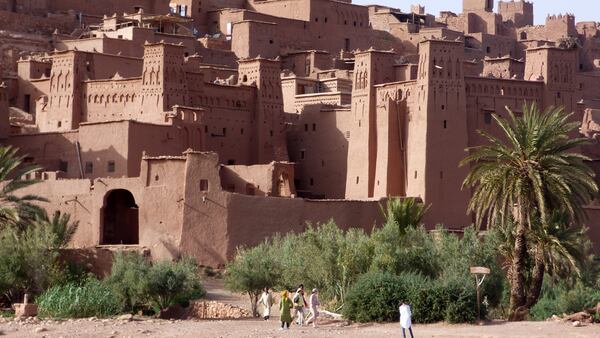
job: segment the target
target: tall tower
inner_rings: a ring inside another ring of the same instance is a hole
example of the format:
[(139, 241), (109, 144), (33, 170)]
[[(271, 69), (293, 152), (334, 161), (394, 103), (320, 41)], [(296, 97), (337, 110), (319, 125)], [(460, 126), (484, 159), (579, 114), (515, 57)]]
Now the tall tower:
[(266, 59), (259, 57), (239, 61), (239, 80), (240, 84), (256, 86), (255, 129), (255, 137), (256, 143), (255, 157), (256, 163), (264, 164), (275, 160), (276, 161), (288, 160), (287, 152), (285, 144), (285, 138), (283, 118), (283, 102), (280, 75), (281, 71), (281, 62), (278, 60)]
[(394, 81), (394, 60), (396, 55), (392, 52), (371, 50), (360, 52), (355, 55), (354, 80), (352, 91), (351, 118), (353, 127), (348, 130), (345, 135), (348, 140), (348, 153), (346, 187), (346, 198), (364, 198), (373, 197), (376, 168), (377, 147), (376, 104), (376, 90), (375, 85)]
[[(153, 111), (158, 107), (158, 111), (167, 111), (171, 109), (173, 105), (185, 105), (187, 101), (188, 88), (184, 68), (184, 46), (161, 43), (145, 45), (140, 103), (141, 115)], [(158, 117), (150, 117), (151, 119), (162, 118), (162, 116)]]
[(81, 120), (81, 78), (85, 72), (84, 72), (86, 60), (85, 53), (76, 51), (68, 51), (59, 53), (52, 57), (52, 69), (50, 77), (50, 87), (48, 97), (48, 105), (46, 109), (38, 115), (37, 123), (41, 132), (65, 131), (77, 129)]
[[(543, 105), (546, 107), (553, 106), (563, 106), (568, 113), (576, 110), (576, 103), (580, 98), (577, 93), (576, 76), (577, 68), (579, 63), (577, 49), (565, 49), (554, 47), (539, 47), (526, 50), (525, 80), (533, 81), (540, 80), (544, 82)], [(582, 116), (578, 116), (577, 119), (582, 118)]]
[(459, 168), (459, 163), (466, 155), (465, 150), (468, 146), (466, 104), (466, 98), (463, 65), (464, 55), (464, 44), (459, 42), (428, 40), (420, 44), (419, 66), (416, 87), (417, 101), (411, 109), (408, 125), (407, 154), (407, 196), (420, 196), (430, 208), (426, 216), (429, 224), (443, 223), (449, 226), (463, 226), (472, 223), (466, 212), (470, 193), (461, 189), (462, 183), (468, 172), (468, 168)]

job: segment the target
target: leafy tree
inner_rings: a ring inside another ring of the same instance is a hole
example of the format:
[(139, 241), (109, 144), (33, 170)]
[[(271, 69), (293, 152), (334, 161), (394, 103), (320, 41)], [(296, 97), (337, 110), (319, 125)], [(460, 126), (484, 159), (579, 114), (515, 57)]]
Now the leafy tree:
[(470, 148), (470, 154), (462, 161), (461, 165), (471, 165), (471, 170), (464, 182), (464, 187), (473, 188), (473, 194), (467, 211), (474, 213), (477, 225), (481, 226), (486, 220), (488, 225), (506, 225), (513, 219), (516, 224), (514, 242), (508, 274), (510, 285), (510, 303), (511, 319), (520, 319), (520, 313), (528, 308), (526, 284), (528, 253), (528, 233), (535, 225), (537, 217), (541, 226), (547, 228), (549, 224), (550, 210), (560, 210), (566, 212), (572, 224), (580, 224), (584, 217), (583, 206), (591, 202), (593, 195), (599, 190), (593, 178), (594, 173), (586, 164), (587, 157), (574, 152), (573, 149), (587, 141), (585, 139), (568, 137), (570, 133), (579, 126), (579, 122), (569, 122), (573, 114), (565, 114), (562, 108), (551, 108), (541, 114), (535, 104), (523, 106), (523, 117), (517, 117), (509, 110), (509, 120), (493, 115), (502, 132), (502, 139), (479, 130), (488, 141), (487, 145)]
[(244, 293), (248, 295), (250, 300), (252, 311), (254, 316), (258, 316), (257, 305), (258, 299), (262, 291), (266, 287), (271, 287), (279, 283), (283, 272), (268, 243), (266, 242), (250, 249), (239, 249), (235, 259), (230, 262), (226, 267), (225, 282), (226, 287), (231, 291)]
[(40, 169), (38, 166), (22, 166), (24, 156), (17, 156), (18, 149), (8, 146), (0, 146), (0, 182), (2, 182), (0, 190), (0, 228), (6, 226), (19, 224), (26, 225), (28, 220), (32, 220), (42, 210), (34, 203), (46, 200), (38, 196), (30, 194), (20, 196), (17, 194), (19, 190), (26, 188), (39, 182), (33, 179), (23, 178), (34, 173)]

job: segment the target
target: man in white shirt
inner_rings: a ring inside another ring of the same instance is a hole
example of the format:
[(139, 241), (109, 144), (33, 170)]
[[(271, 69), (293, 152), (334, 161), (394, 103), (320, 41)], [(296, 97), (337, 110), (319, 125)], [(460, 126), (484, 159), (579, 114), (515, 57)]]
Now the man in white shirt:
[(399, 308), (400, 318), (400, 326), (401, 324), (403, 338), (406, 338), (405, 330), (408, 329), (410, 334), (411, 338), (414, 338), (412, 330), (412, 321), (411, 319), (412, 315), (411, 310), (409, 305), (404, 302), (406, 301), (401, 301), (400, 304)]

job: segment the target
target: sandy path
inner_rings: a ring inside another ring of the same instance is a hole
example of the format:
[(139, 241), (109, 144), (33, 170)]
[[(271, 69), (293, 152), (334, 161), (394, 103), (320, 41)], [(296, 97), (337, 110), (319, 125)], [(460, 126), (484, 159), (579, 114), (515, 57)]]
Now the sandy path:
[[(306, 327), (293, 327), (289, 330), (279, 331), (277, 321), (264, 322), (260, 320), (220, 321), (185, 321), (135, 320), (131, 322), (121, 322), (114, 320), (85, 320), (29, 324), (17, 323), (0, 323), (0, 331), (7, 337), (112, 337), (257, 337), (341, 337), (345, 338), (374, 337), (399, 337), (398, 324), (377, 324), (344, 326), (344, 323), (322, 323), (318, 328)], [(506, 323), (501, 322), (493, 325), (482, 326), (437, 324), (427, 325), (415, 325), (414, 330), (416, 337), (487, 337), (491, 338), (512, 337), (600, 337), (600, 325), (592, 325), (576, 328), (567, 323), (539, 322)]]

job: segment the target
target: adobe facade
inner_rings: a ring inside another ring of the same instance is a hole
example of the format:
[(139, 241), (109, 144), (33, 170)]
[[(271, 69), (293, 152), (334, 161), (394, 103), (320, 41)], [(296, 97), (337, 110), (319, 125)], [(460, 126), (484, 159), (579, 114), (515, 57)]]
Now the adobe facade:
[[(467, 148), (484, 142), (477, 130), (498, 134), (492, 115), (506, 116), (507, 107), (519, 114), (524, 103), (537, 102), (541, 107), (564, 106), (582, 126), (581, 133), (593, 142), (581, 150), (592, 158), (590, 165), (600, 174), (600, 91), (599, 26), (594, 22), (577, 23), (571, 14), (548, 15), (545, 25), (533, 26), (533, 3), (520, 1), (463, 0), (463, 13), (442, 12), (435, 16), (418, 4), (405, 11), (377, 5), (359, 6), (345, 0), (200, 0), (108, 1), (101, 7), (89, 1), (24, 1), (0, 1), (0, 17), (38, 21), (38, 32), (28, 32), (26, 26), (5, 27), (9, 44), (1, 63), (3, 84), (0, 88), (0, 139), (27, 154), (26, 162), (43, 166), (36, 192), (50, 199), (47, 209), (67, 211), (82, 224), (72, 244), (76, 248), (130, 245), (148, 248), (155, 259), (189, 255), (208, 265), (222, 265), (240, 245), (253, 245), (278, 232), (301, 231), (308, 221), (322, 222), (332, 218), (345, 227), (361, 226), (368, 230), (382, 222), (378, 203), (391, 196), (419, 198), (431, 206), (424, 222), (432, 229), (438, 223), (457, 230), (473, 223), (465, 210), (471, 193), (461, 187), (469, 168), (458, 166)], [(596, 206), (587, 206), (592, 237), (600, 244), (600, 215)], [(18, 37), (24, 35), (41, 43), (26, 50)]]

